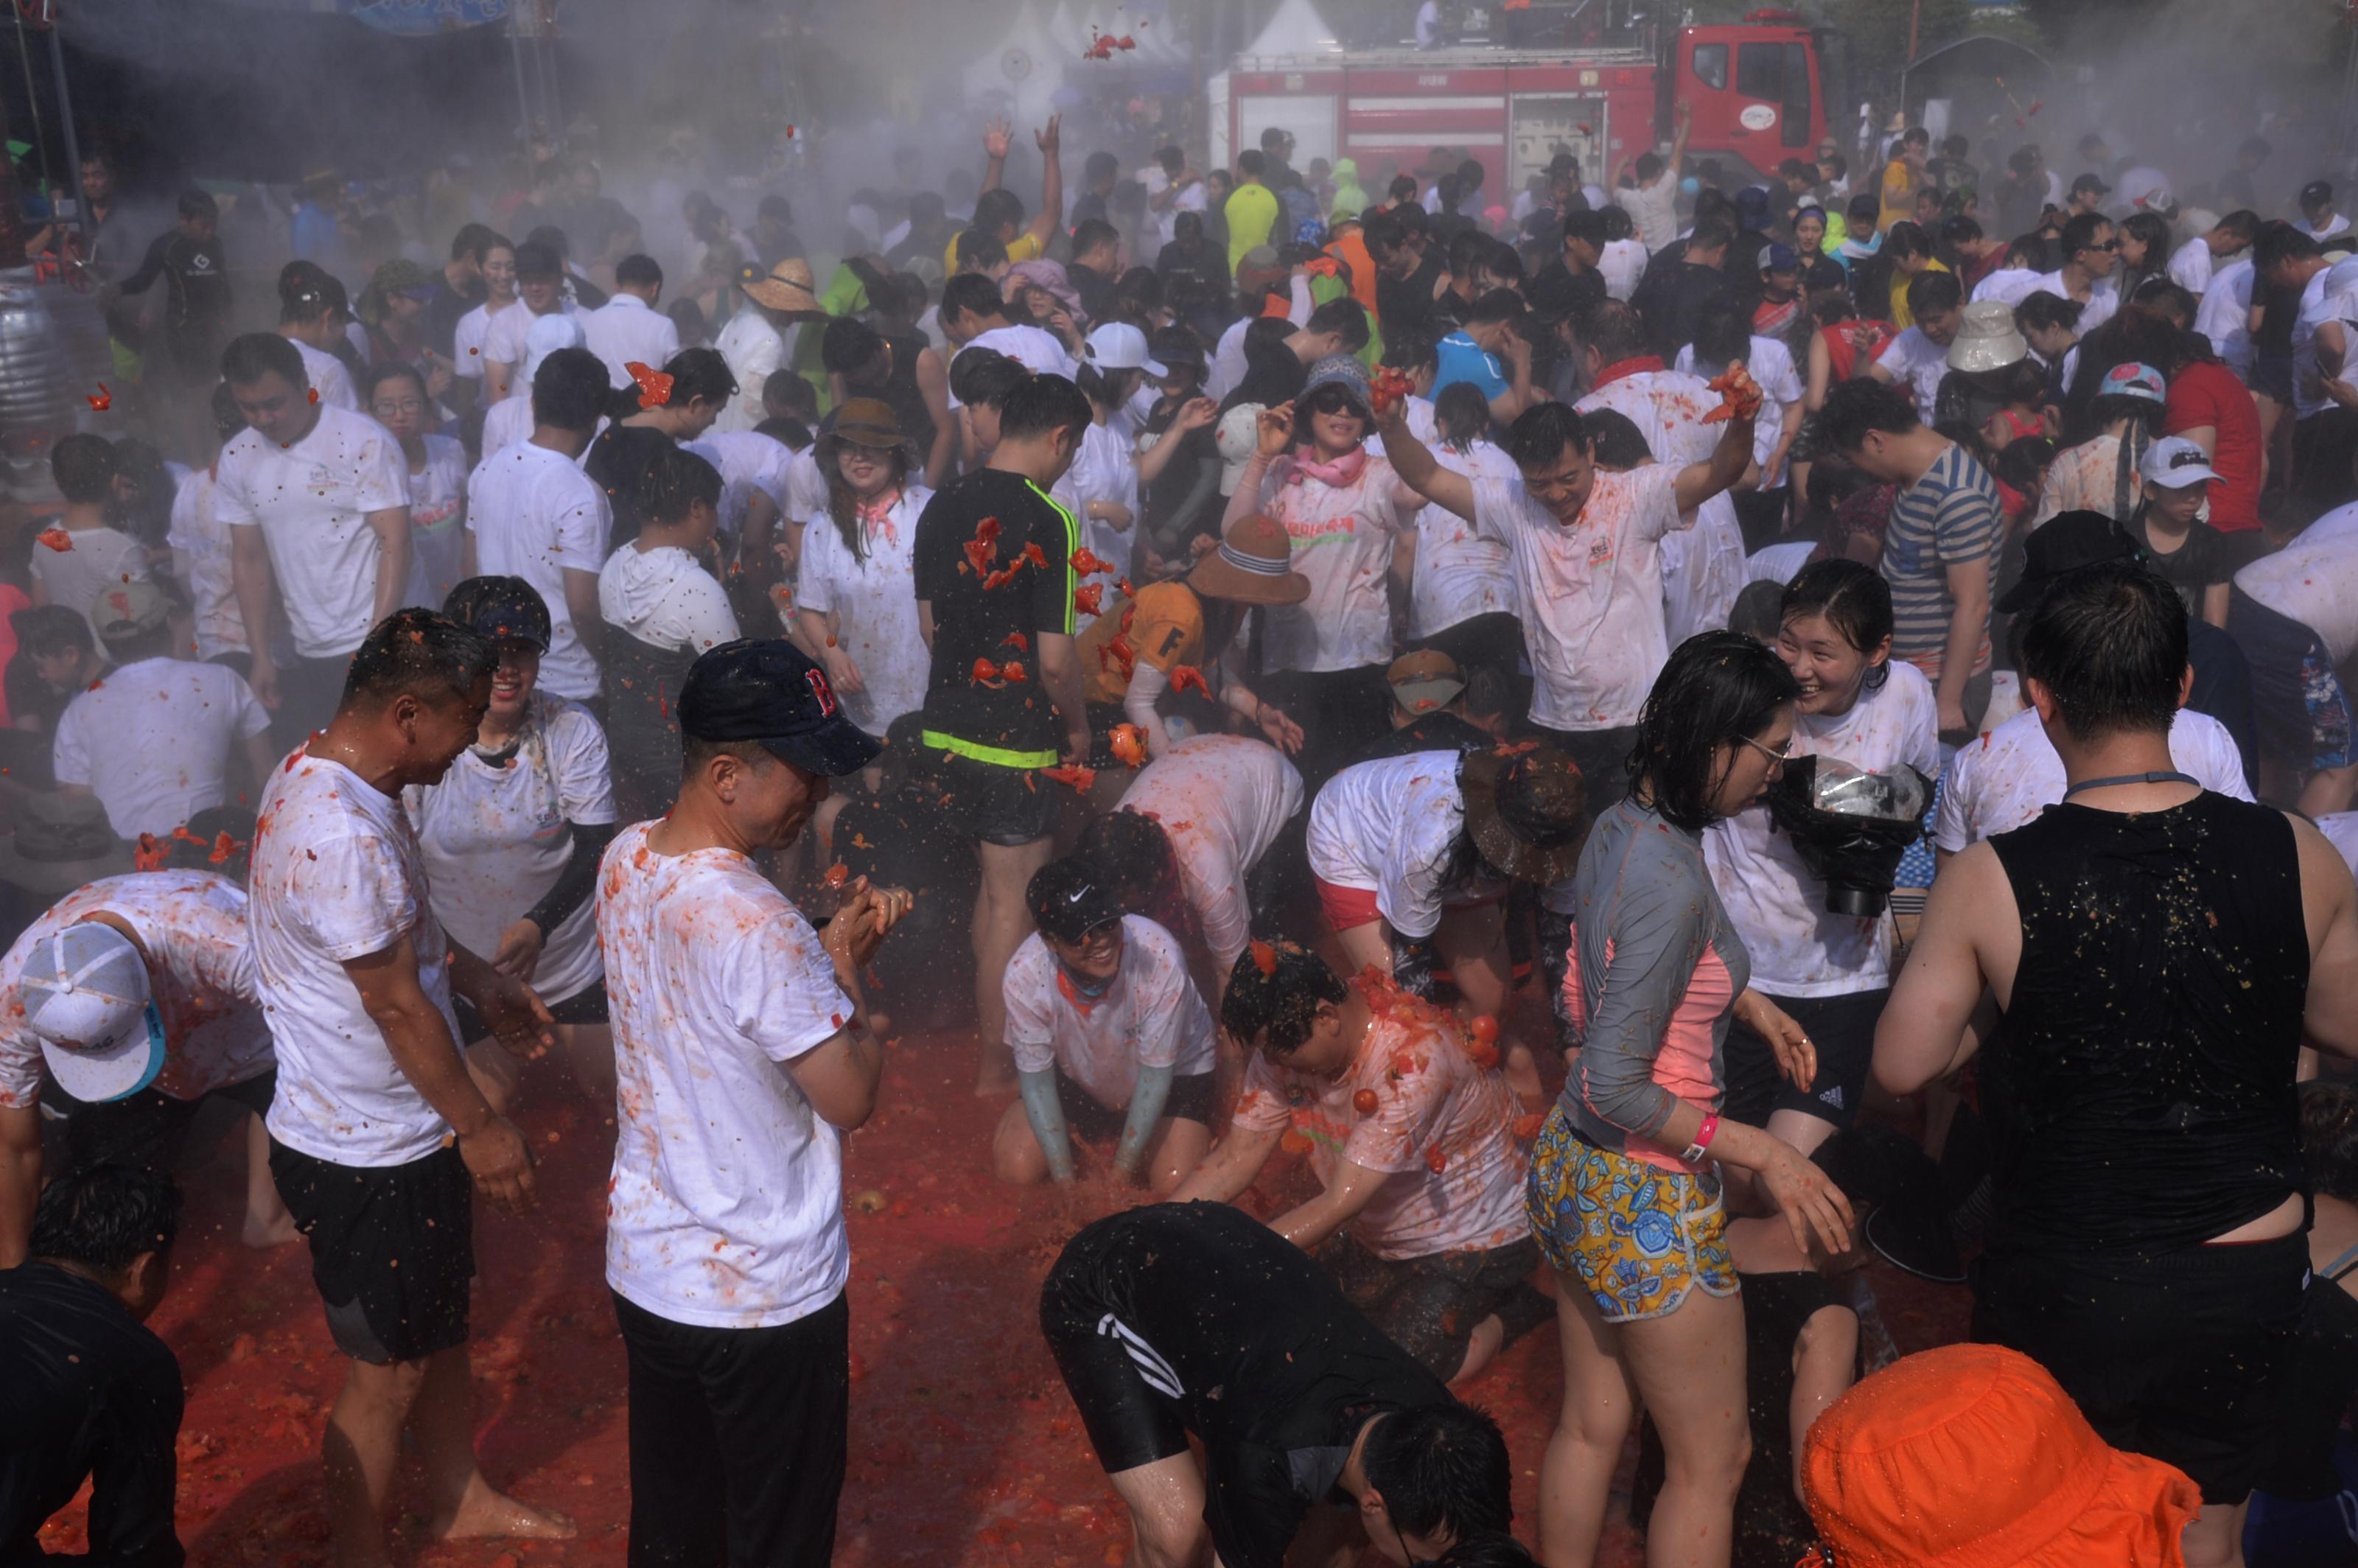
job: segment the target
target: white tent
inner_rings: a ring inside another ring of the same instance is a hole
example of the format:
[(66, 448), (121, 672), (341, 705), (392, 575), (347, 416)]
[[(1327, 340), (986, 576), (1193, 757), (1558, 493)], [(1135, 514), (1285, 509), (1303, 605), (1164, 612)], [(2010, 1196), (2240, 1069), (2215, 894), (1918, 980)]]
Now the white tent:
[(1331, 26), (1323, 18), (1312, 0), (1282, 0), (1269, 22), (1244, 52), (1249, 56), (1271, 56), (1339, 52), (1341, 47)]
[(1052, 94), (1063, 80), (1062, 68), (1067, 55), (1077, 56), (1080, 46), (1066, 43), (1072, 23), (1059, 0), (1026, 0), (997, 48), (978, 51), (965, 71), (964, 83), (968, 103), (986, 107), (1001, 103), (1019, 124), (1040, 124), (1050, 111)]

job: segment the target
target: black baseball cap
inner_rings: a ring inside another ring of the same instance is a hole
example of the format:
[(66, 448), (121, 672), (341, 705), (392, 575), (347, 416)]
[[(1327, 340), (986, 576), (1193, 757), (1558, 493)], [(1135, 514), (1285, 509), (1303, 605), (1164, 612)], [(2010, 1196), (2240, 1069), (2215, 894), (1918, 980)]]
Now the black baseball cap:
[(2298, 202), (2304, 209), (2308, 208), (2331, 205), (2334, 194), (2333, 188), (2328, 181), (2317, 180), (2309, 183), (2303, 187), (2299, 194)]
[(2064, 512), (2031, 532), (2026, 545), (2026, 564), (2022, 577), (1996, 600), (1995, 608), (2003, 613), (2017, 614), (2030, 610), (2057, 579), (2081, 568), (2137, 557), (2138, 546), (2109, 514), (2088, 510)]
[(2073, 181), (2071, 188), (2072, 192), (2091, 191), (2099, 195), (2108, 194), (2114, 189), (2099, 176), (2091, 172), (2080, 174)]
[(756, 741), (782, 760), (829, 778), (858, 772), (881, 754), (881, 744), (846, 719), (824, 671), (785, 640), (739, 640), (707, 650), (689, 669), (677, 706), (682, 734), (707, 741)]
[(1034, 875), (1026, 888), (1026, 904), (1035, 925), (1047, 935), (1065, 943), (1078, 943), (1095, 930), (1121, 919), (1126, 912), (1106, 880), (1090, 862), (1073, 856), (1048, 862)]

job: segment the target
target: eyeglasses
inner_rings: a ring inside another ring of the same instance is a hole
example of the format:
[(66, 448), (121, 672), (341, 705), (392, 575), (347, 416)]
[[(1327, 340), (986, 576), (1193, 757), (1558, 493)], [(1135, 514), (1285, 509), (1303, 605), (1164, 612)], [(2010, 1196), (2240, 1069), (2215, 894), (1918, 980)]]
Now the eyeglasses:
[(1743, 743), (1755, 749), (1779, 764), (1790, 761), (1796, 740), (1790, 735), (1780, 746), (1771, 747), (1749, 736), (1740, 737)]
[(379, 400), (373, 404), (374, 410), (380, 416), (385, 416), (421, 413), (427, 405), (422, 400), (416, 398), (395, 400)]

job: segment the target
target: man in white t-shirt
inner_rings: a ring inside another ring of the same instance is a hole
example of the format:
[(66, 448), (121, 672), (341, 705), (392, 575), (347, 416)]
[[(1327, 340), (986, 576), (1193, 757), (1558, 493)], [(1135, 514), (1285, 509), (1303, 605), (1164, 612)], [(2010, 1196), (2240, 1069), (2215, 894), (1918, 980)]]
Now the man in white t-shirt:
[[(1188, 167), (1184, 150), (1176, 146), (1162, 147), (1139, 171), (1154, 226), (1155, 250), (1174, 241), (1176, 217), (1183, 211), (1203, 212), (1207, 208), (1207, 195), (1202, 177)], [(1139, 258), (1147, 265), (1154, 263), (1154, 254)]]
[(2119, 260), (2119, 242), (2114, 222), (2097, 212), (2084, 212), (2071, 218), (2061, 230), (2061, 249), (2065, 264), (2057, 271), (2040, 276), (2030, 292), (2049, 292), (2080, 304), (2083, 308), (2076, 327), (2083, 337), (2111, 319), (2121, 305), (2116, 282)]
[(2217, 268), (2202, 295), (2194, 327), (2207, 341), (2222, 362), (2248, 382), (2255, 356), (2249, 326), (2256, 276), (2255, 261), (2247, 254)]
[(2351, 701), (2337, 673), (2358, 650), (2358, 503), (2324, 514), (2279, 552), (2262, 557), (2236, 573), (2231, 594), (2227, 626), (2250, 665), (2253, 708), (2265, 794), (2279, 800), (2298, 790), (2298, 806), (2312, 818), (2348, 809), (2358, 788), (2358, 752), (2351, 734)]
[(1939, 386), (1949, 373), (1948, 351), (1963, 324), (1963, 288), (1953, 273), (1924, 271), (1910, 281), (1906, 294), (1915, 323), (1893, 338), (1869, 369), (1872, 378), (1909, 390), (1916, 403), (1920, 420), (1929, 427), (1934, 422)]
[[(256, 1004), (244, 892), (225, 875), (176, 870), (102, 877), (65, 895), (21, 935), (0, 961), (0, 1270), (21, 1264), (43, 1177), (41, 1087), (44, 1068), (77, 1104), (64, 1120), (63, 1169), (115, 1160), (171, 1174), (200, 1105), (217, 1094), (259, 1115), (268, 1108), (273, 1081), (271, 1041)], [(249, 1244), (293, 1238), (271, 1188), (264, 1143), (250, 1172), (245, 1236)]]
[(1522, 1204), (1527, 1159), (1513, 1130), (1518, 1112), (1491, 1040), (1466, 1033), (1453, 1016), (1368, 975), (1346, 983), (1314, 955), (1284, 942), (1256, 945), (1237, 965), (1223, 1004), (1222, 1025), (1250, 1053), (1242, 1092), (1226, 1136), (1174, 1200), (1231, 1202), (1249, 1187), (1279, 1145), (1305, 1152), (1323, 1190), (1270, 1220), (1271, 1227), (1318, 1259), (1372, 1322), (1439, 1379), (1459, 1383), (1477, 1373), (1507, 1342), (1552, 1315), (1552, 1305), (1529, 1284), (1539, 1260)]
[(1677, 106), (1675, 140), (1667, 161), (1650, 148), (1638, 156), (1631, 171), (1635, 182), (1624, 185), (1614, 193), (1614, 201), (1629, 214), (1638, 239), (1650, 252), (1659, 252), (1675, 241), (1679, 230), (1676, 203), (1693, 115), (1693, 102), (1682, 100)]
[(552, 314), (578, 314), (577, 308), (567, 292), (563, 260), (554, 249), (527, 242), (515, 249), (515, 266), (518, 308), (502, 309), (488, 319), (482, 351), (486, 365), (486, 384), (491, 401), (499, 401), (530, 393), (520, 373), (527, 357), (526, 336), (535, 319)]
[(849, 1247), (842, 1204), (842, 1138), (874, 1111), (883, 1057), (863, 1018), (858, 974), (912, 903), (909, 893), (849, 883), (821, 938), (752, 858), (795, 840), (829, 784), (873, 761), (879, 747), (845, 719), (823, 672), (784, 641), (733, 643), (698, 660), (678, 701), (685, 778), (672, 812), (618, 834), (602, 864), (598, 907), (619, 1079), (620, 1125), (610, 1186), (606, 1269), (630, 1368), (632, 1558), (638, 1562), (825, 1563), (831, 1554), (847, 1449)]
[(587, 347), (605, 363), (612, 386), (619, 389), (634, 384), (627, 365), (633, 362), (660, 371), (681, 351), (677, 326), (658, 309), (664, 281), (660, 265), (650, 255), (633, 254), (623, 257), (614, 268), (615, 288), (606, 304), (582, 317), (581, 323)]
[[(998, 285), (980, 274), (961, 274), (945, 285), (939, 318), (943, 331), (954, 346), (950, 362), (968, 349), (989, 350), (1011, 358), (1036, 374), (1074, 375), (1077, 365), (1065, 343), (1042, 327), (1010, 322)], [(960, 401), (952, 394), (951, 406), (957, 406)]]
[(168, 837), (201, 811), (229, 800), (233, 760), (242, 761), (241, 780), (258, 787), (280, 754), (269, 740), (270, 719), (241, 676), (224, 665), (177, 658), (169, 600), (154, 584), (135, 579), (102, 592), (93, 608), (103, 644), (114, 666), (102, 681), (72, 697), (59, 721), (54, 740), (55, 777), (62, 791), (93, 795), (105, 806), (114, 832), (126, 840)]
[[(234, 340), (223, 354), (222, 373), (249, 427), (227, 444), (215, 467), (215, 517), (230, 530), (233, 581), (253, 659), (251, 687), (265, 707), (274, 709), (279, 740), (289, 750), (329, 717), (341, 694), (350, 657), (370, 631), (402, 603), (412, 569), (407, 466), (397, 440), (370, 416), (313, 400), (302, 361), (290, 342), (274, 333), (254, 333)], [(292, 654), (282, 662), (273, 651), (270, 609), (275, 589), (291, 633)]]
[(432, 611), (403, 610), (372, 631), (354, 654), (344, 697), (327, 727), (271, 775), (262, 797), (249, 878), (249, 921), (258, 993), (280, 1070), (268, 1117), (272, 1175), (310, 1251), (332, 1342), (348, 1360), (343, 1390), (328, 1417), (322, 1456), (336, 1561), (382, 1563), (384, 1512), (406, 1427), (429, 1479), (434, 1533), (569, 1538), (571, 1523), (492, 1490), (472, 1456), (468, 1362), (474, 1190), (518, 1212), (533, 1204), (532, 1154), (519, 1130), (492, 1110), (464, 1066), (449, 1002), (454, 988), (503, 1041), (527, 1053), (551, 1045), (547, 1011), (529, 989), (450, 940), (431, 910), (422, 855), (400, 802), (404, 786), (436, 783), (475, 735), (487, 707), (496, 656), (489, 641)]
[(1076, 1179), (1075, 1141), (1114, 1140), (1111, 1171), (1121, 1182), (1134, 1181), (1142, 1171), (1156, 1196), (1169, 1196), (1195, 1168), (1209, 1146), (1217, 1111), (1213, 1025), (1175, 936), (1150, 919), (1125, 913), (1107, 876), (1085, 859), (1051, 861), (1032, 878), (1025, 898), (1036, 928), (1011, 958), (1002, 979), (1008, 1044), (1018, 1069), (1020, 1100), (1004, 1113), (994, 1134), (993, 1166), (1000, 1180), (1017, 1184)]
[(1660, 544), (1674, 531), (1693, 526), (1699, 507), (1739, 481), (1750, 464), (1760, 395), (1741, 368), (1734, 371), (1733, 411), (1707, 460), (1679, 466), (1668, 459), (1621, 475), (1600, 472), (1578, 413), (1563, 404), (1542, 404), (1520, 416), (1504, 443), (1520, 475), (1515, 481), (1475, 481), (1445, 470), (1407, 428), (1397, 403), (1378, 417), (1389, 455), (1401, 481), (1509, 546), (1518, 612), (1535, 679), (1531, 721), (1579, 765), (1592, 813), (1617, 800), (1626, 789), (1626, 762), (1645, 697), (1669, 654)]
[(85, 616), (95, 636), (99, 628), (95, 601), (103, 589), (149, 577), (146, 548), (136, 537), (113, 525), (109, 514), (118, 472), (114, 446), (103, 436), (79, 432), (61, 437), (49, 453), (49, 473), (65, 504), (55, 524), (38, 531), (27, 565), (34, 604), (58, 605)]
[(530, 438), (484, 458), (469, 480), (462, 573), (519, 577), (533, 585), (549, 611), (553, 637), (540, 667), (539, 685), (553, 695), (577, 700), (595, 699), (600, 693), (600, 651), (605, 630), (599, 601), (599, 574), (605, 562), (612, 516), (607, 495), (577, 461), (595, 434), (599, 412), (609, 392), (604, 365), (585, 348), (551, 352), (535, 376), (531, 394), (535, 428)]

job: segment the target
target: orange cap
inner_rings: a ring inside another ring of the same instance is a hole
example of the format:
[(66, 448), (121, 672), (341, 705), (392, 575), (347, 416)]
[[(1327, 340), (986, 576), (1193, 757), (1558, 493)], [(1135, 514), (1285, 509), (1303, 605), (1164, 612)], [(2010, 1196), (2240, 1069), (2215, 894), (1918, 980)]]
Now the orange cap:
[(2176, 1467), (2105, 1445), (2050, 1373), (2026, 1356), (1999, 1346), (1958, 1344), (1908, 1357), (1859, 1384), (1826, 1410), (1809, 1432), (1803, 1465), (1802, 1498), (1824, 1544), (1803, 1565), (1874, 1568), (2182, 1568), (2180, 1532), (2202, 1507), (2198, 1487)]

